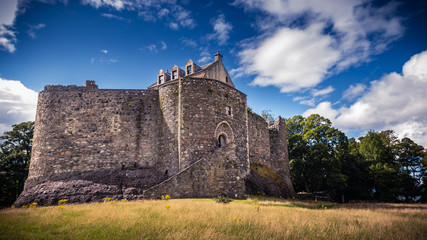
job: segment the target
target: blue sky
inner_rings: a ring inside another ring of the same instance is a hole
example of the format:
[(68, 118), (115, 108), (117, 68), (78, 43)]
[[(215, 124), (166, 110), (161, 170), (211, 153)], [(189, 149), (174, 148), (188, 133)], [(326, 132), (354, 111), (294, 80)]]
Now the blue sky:
[(237, 88), (248, 95), (248, 105), (256, 112), (269, 109), (276, 116), (291, 117), (298, 114), (306, 116), (312, 113), (318, 113), (331, 119), (334, 126), (346, 132), (347, 136), (358, 137), (370, 129), (379, 130), (393, 129), (399, 137), (407, 136), (427, 147), (427, 33), (425, 29), (427, 21), (427, 3), (421, 0), (403, 1), (333, 0), (237, 0), (227, 1), (157, 0), (1, 0), (0, 5), (0, 132), (8, 130), (12, 124), (34, 119), (37, 94), (46, 84), (83, 85), (85, 80), (95, 80), (100, 88), (115, 89), (143, 89), (153, 83), (160, 69), (169, 69), (175, 64), (182, 67), (189, 58), (201, 65), (211, 62), (216, 51), (220, 51), (223, 56), (223, 61)]

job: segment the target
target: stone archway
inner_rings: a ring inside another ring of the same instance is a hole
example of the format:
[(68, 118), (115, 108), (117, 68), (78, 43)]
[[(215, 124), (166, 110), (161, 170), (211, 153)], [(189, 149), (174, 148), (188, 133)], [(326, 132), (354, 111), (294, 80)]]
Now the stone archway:
[(214, 135), (217, 142), (217, 146), (220, 147), (221, 147), (229, 143), (234, 141), (234, 136), (233, 131), (230, 125), (225, 121), (223, 121), (217, 125)]

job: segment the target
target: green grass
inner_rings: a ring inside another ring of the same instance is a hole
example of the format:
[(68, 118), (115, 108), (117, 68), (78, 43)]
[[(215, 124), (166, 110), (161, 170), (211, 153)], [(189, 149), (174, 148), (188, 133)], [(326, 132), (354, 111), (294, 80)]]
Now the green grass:
[[(387, 204), (341, 205), (329, 203), (265, 198), (261, 196), (257, 202), (253, 199), (235, 200), (228, 204), (215, 203), (212, 199), (173, 199), (166, 201), (145, 201), (83, 204), (79, 205), (66, 205), (64, 209), (60, 209), (56, 206), (27, 209), (8, 209), (0, 211), (0, 239), (418, 239), (426, 239), (427, 233), (427, 204)], [(321, 209), (321, 205), (328, 206), (326, 210)], [(260, 206), (259, 213), (255, 206)], [(169, 204), (170, 208), (164, 206)]]

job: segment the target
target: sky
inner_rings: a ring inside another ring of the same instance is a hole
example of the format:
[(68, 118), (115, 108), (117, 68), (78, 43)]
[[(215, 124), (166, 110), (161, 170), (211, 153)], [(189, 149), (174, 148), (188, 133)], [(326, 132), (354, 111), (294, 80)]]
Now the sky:
[(308, 116), (317, 113), (330, 119), (333, 125), (351, 137), (363, 136), (370, 130), (393, 130), (399, 138), (408, 137), (427, 148), (427, 2), (423, 0), (389, 1), (355, 0), (237, 0), (215, 1), (173, 0), (0, 0), (0, 133), (10, 130), (12, 124), (35, 119), (37, 95), (47, 85), (83, 85), (85, 80), (95, 80), (101, 89), (145, 89), (155, 81), (159, 70), (171, 69), (175, 64), (183, 69), (188, 58), (201, 65), (212, 62), (217, 51), (223, 55), (223, 61), (237, 89), (247, 94), (248, 104), (257, 114), (269, 109), (276, 116), (288, 118), (298, 115)]

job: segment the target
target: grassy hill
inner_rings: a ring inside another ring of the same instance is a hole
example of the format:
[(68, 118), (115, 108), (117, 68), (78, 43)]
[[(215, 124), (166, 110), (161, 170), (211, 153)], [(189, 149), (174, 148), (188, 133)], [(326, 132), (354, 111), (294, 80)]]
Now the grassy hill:
[(372, 204), (338, 205), (328, 203), (273, 199), (257, 200), (253, 199), (243, 200), (236, 200), (228, 204), (215, 203), (212, 199), (173, 199), (165, 201), (159, 201), (112, 202), (75, 205), (66, 205), (62, 208), (57, 206), (13, 209), (0, 210), (0, 239), (7, 239), (418, 239), (427, 239), (427, 204)]

